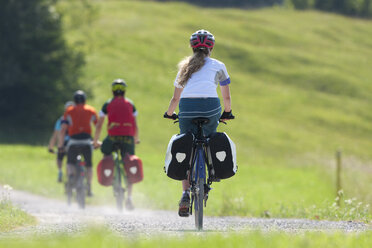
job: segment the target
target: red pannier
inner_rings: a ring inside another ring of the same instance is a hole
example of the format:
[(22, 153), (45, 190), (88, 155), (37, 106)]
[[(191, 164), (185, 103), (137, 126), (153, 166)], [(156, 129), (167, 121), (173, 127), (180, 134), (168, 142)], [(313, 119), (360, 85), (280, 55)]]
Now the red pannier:
[(98, 181), (101, 185), (106, 186), (112, 186), (114, 173), (114, 161), (112, 157), (113, 156), (105, 156), (99, 163), (97, 167), (97, 175)]
[(124, 167), (127, 177), (128, 182), (132, 184), (137, 183), (143, 180), (143, 168), (141, 159), (135, 155), (131, 155), (127, 153), (126, 153), (124, 157)]

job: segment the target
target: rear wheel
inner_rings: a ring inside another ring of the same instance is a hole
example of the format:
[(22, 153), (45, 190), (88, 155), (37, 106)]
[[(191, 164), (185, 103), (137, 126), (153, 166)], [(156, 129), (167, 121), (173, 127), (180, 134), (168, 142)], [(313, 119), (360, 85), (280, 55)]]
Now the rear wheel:
[(202, 230), (203, 228), (203, 210), (204, 190), (204, 185), (203, 178), (198, 178), (196, 185), (195, 200), (194, 204), (195, 214), (195, 226), (198, 230)]
[(114, 195), (116, 199), (116, 204), (117, 208), (120, 212), (123, 210), (124, 194), (124, 189), (121, 184), (121, 175), (122, 173), (120, 167), (120, 162), (118, 161), (116, 161), (116, 167), (114, 180), (115, 180), (113, 185)]
[(114, 192), (116, 200), (116, 204), (117, 208), (120, 212), (123, 210), (124, 194), (124, 189), (120, 187), (116, 187), (118, 188), (114, 188)]
[(85, 208), (85, 198), (86, 192), (84, 184), (84, 176), (80, 176), (77, 183), (76, 194), (77, 202), (80, 208), (83, 209)]
[(73, 175), (69, 175), (68, 180), (65, 185), (65, 188), (67, 197), (67, 201), (68, 205), (71, 205), (72, 201), (73, 193), (74, 177)]

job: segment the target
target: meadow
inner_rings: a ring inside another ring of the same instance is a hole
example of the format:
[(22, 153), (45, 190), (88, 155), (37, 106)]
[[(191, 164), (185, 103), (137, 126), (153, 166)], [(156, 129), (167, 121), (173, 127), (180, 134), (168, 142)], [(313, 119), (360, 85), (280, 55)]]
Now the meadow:
[(174, 236), (172, 237), (165, 237), (159, 236), (150, 239), (140, 236), (130, 239), (123, 238), (114, 233), (98, 229), (93, 229), (85, 233), (71, 236), (64, 234), (39, 237), (38, 236), (27, 239), (22, 239), (6, 238), (1, 240), (0, 247), (12, 247), (16, 248), (21, 247), (46, 247), (50, 248), (71, 247), (107, 248), (112, 247), (134, 247), (139, 248), (156, 247), (203, 247), (207, 246), (216, 247), (250, 247), (254, 248), (275, 247), (280, 248), (301, 247), (314, 248), (318, 247), (331, 248), (335, 247), (352, 248), (356, 247), (365, 248), (370, 247), (372, 240), (372, 236), (370, 232), (358, 234), (332, 233), (332, 234), (313, 232), (308, 232), (297, 234), (291, 234), (283, 232), (278, 232), (266, 233), (255, 231), (251, 231), (244, 234), (233, 233), (229, 235), (210, 233), (203, 233), (199, 235), (186, 234), (181, 237)]
[[(372, 22), (313, 11), (297, 11), (281, 8), (272, 8), (251, 10), (202, 8), (182, 3), (143, 1), (97, 1), (92, 2), (91, 10), (82, 9), (78, 2), (62, 1), (58, 8), (68, 11), (63, 20), (68, 42), (86, 53), (86, 63), (81, 80), (89, 94), (88, 103), (99, 110), (105, 101), (111, 97), (110, 84), (116, 78), (124, 78), (128, 84), (127, 97), (133, 100), (139, 113), (138, 120), (141, 143), (135, 151), (143, 161), (145, 180), (134, 187), (134, 200), (137, 207), (176, 210), (181, 191), (180, 183), (167, 178), (163, 170), (165, 151), (170, 137), (178, 131), (178, 126), (162, 118), (173, 92), (173, 82), (177, 72), (177, 62), (192, 53), (187, 43), (191, 33), (204, 27), (215, 35), (216, 44), (211, 56), (224, 62), (231, 78), (232, 109), (237, 118), (218, 130), (227, 132), (237, 146), (238, 172), (233, 178), (214, 184), (205, 214), (221, 216), (228, 215), (274, 217), (296, 217), (318, 219), (336, 219), (369, 221), (372, 199), (370, 191), (372, 184), (372, 91), (370, 66), (372, 62)], [(9, 184), (15, 188), (57, 198), (64, 198), (62, 186), (56, 183), (55, 157), (47, 153), (47, 146), (8, 145), (3, 143), (0, 147), (0, 184)], [(340, 149), (343, 155), (342, 183), (344, 195), (342, 200), (354, 199), (350, 205), (344, 203), (340, 209), (333, 204), (336, 197), (335, 178), (335, 152)], [(113, 201), (112, 190), (98, 185), (95, 179), (94, 196), (89, 203), (96, 204)], [(95, 151), (93, 163), (97, 164), (101, 157), (100, 151)], [(51, 128), (45, 132), (52, 132), (53, 122)]]

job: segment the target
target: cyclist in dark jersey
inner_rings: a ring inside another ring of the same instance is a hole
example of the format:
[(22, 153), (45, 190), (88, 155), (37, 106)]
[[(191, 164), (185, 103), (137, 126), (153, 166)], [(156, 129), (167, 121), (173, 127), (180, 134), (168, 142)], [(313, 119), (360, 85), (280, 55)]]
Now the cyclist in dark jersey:
[[(106, 102), (103, 106), (99, 114), (99, 118), (96, 127), (96, 132), (93, 141), (93, 146), (96, 148), (101, 146), (101, 150), (104, 156), (111, 156), (114, 144), (119, 144), (122, 157), (127, 153), (134, 155), (135, 151), (135, 144), (139, 143), (137, 122), (136, 121), (137, 111), (133, 103), (128, 99), (125, 96), (127, 85), (123, 79), (116, 79), (112, 84), (113, 98)], [(102, 145), (100, 144), (99, 139), (103, 123), (106, 116), (108, 117), (108, 136), (103, 141)], [(130, 210), (134, 209), (131, 196), (132, 196), (132, 184), (128, 183), (128, 196), (126, 202), (126, 208)]]

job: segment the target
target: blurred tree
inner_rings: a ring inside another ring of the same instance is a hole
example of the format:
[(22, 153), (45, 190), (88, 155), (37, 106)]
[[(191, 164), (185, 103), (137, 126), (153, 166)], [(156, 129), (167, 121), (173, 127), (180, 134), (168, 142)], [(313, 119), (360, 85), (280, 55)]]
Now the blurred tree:
[[(314, 8), (326, 11), (331, 11), (344, 14), (347, 15), (356, 16), (371, 17), (372, 15), (371, 0), (315, 0)], [(294, 1), (296, 0), (291, 0)]]
[(78, 79), (84, 61), (83, 54), (68, 47), (63, 37), (60, 15), (55, 10), (56, 0), (0, 0), (0, 111), (1, 115), (0, 122), (0, 138), (14, 136), (22, 141), (22, 137), (29, 133), (42, 133), (43, 129), (52, 126), (56, 118), (62, 113), (64, 101), (72, 99), (73, 91), (79, 88)]
[[(227, 7), (260, 7), (271, 6), (275, 4), (281, 4), (285, 1), (283, 0), (172, 0), (175, 1), (181, 1), (199, 5), (204, 6)], [(161, 1), (173, 1), (171, 0), (158, 0)]]

